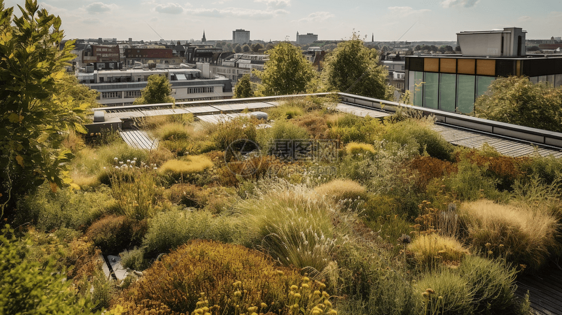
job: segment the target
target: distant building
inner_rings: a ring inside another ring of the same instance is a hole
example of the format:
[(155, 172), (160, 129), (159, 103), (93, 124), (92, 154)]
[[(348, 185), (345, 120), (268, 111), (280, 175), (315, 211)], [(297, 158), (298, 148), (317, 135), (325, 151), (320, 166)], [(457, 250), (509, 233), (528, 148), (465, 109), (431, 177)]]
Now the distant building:
[(232, 85), (229, 79), (217, 77), (209, 78), (204, 78), (201, 72), (206, 70), (201, 66), (202, 70), (186, 68), (151, 69), (145, 68), (140, 69), (118, 70), (94, 71), (91, 73), (78, 73), (77, 77), (80, 82), (101, 93), (98, 100), (101, 105), (114, 106), (131, 105), (135, 99), (141, 96), (141, 90), (146, 87), (149, 76), (154, 75), (166, 76), (172, 85), (172, 96), (178, 101), (214, 100), (229, 99), (233, 96), (232, 89)]
[(380, 61), (382, 65), (386, 67), (388, 71), (387, 83), (393, 86), (398, 90), (404, 92), (405, 90), (405, 61), (404, 57), (399, 54), (388, 54), (384, 56), (384, 60)]
[(148, 64), (149, 63), (179, 65), (184, 62), (185, 58), (180, 56), (174, 56), (173, 49), (155, 48), (126, 48), (125, 51), (125, 64), (130, 67), (136, 63)]
[(462, 32), (457, 34), (463, 55), (406, 56), (406, 87), (412, 93), (413, 105), (446, 111), (469, 114), (473, 112), (475, 100), (486, 92), (494, 80), (499, 77), (516, 76), (526, 76), (534, 83), (547, 82), (556, 87), (562, 86), (562, 56), (544, 56), (539, 55), (527, 56), (524, 43), (526, 32), (519, 28), (507, 28), (502, 30), (479, 32)]
[(247, 31), (243, 29), (235, 29), (237, 30), (233, 31), (233, 41), (232, 39), (233, 44), (238, 44), (242, 45), (250, 42), (250, 31)]
[(119, 62), (120, 58), (119, 45), (87, 45), (82, 52), (82, 59), (80, 64), (85, 64), (99, 62)]
[(204, 30), (202, 40), (201, 41), (202, 43), (206, 43), (207, 40), (206, 39), (205, 31)]
[(269, 55), (265, 55), (244, 53), (236, 53), (238, 54), (231, 55), (224, 59), (219, 59), (217, 63), (211, 66), (211, 72), (217, 75), (223, 76), (231, 80), (234, 85), (244, 74), (250, 74), (252, 79), (255, 81), (259, 80), (251, 74), (253, 69), (263, 71), (265, 62), (269, 60)]
[(296, 43), (299, 45), (304, 45), (312, 43), (318, 40), (318, 35), (312, 33), (308, 33), (303, 35), (299, 35), (299, 32), (297, 32), (296, 39)]

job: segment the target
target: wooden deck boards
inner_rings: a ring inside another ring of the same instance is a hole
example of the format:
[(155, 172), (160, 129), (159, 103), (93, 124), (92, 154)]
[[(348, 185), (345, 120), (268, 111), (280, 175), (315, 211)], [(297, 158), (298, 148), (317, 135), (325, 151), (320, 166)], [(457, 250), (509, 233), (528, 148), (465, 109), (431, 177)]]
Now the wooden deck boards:
[(523, 297), (529, 290), (530, 294), (531, 307), (535, 314), (542, 315), (553, 315), (562, 314), (562, 270), (555, 267), (553, 267), (538, 275), (528, 275), (522, 276), (518, 279), (517, 284), (518, 286), (517, 295)]
[(124, 130), (120, 132), (122, 139), (130, 146), (134, 148), (148, 150), (152, 150), (158, 148), (158, 139), (151, 139), (145, 131), (134, 129), (131, 130)]
[(390, 114), (380, 111), (359, 107), (358, 107), (351, 105), (339, 103), (338, 105), (337, 103), (336, 109), (340, 111), (362, 117), (366, 117), (367, 115), (373, 118), (380, 118), (388, 116), (390, 116)]
[(441, 134), (445, 140), (455, 145), (471, 148), (480, 149), (486, 143), (494, 148), (500, 153), (509, 156), (517, 157), (528, 156), (538, 153), (542, 156), (549, 156), (551, 155), (557, 158), (562, 157), (562, 150), (551, 149), (547, 148), (538, 148), (528, 143), (492, 136), (473, 131), (464, 130), (436, 124), (433, 129)]

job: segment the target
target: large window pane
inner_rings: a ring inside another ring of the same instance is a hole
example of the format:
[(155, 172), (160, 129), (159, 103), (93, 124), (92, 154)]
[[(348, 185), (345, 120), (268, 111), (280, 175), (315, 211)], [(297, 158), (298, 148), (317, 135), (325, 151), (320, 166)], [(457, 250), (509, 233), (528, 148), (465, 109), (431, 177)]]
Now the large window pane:
[(423, 102), (423, 106), (428, 108), (437, 109), (438, 107), (438, 83), (439, 73), (425, 73), (424, 95)]
[(439, 95), (440, 93), (439, 108), (442, 110), (451, 112), (455, 112), (456, 104), (456, 74), (441, 74), (439, 85)]
[(480, 76), (478, 76), (477, 79), (477, 97), (479, 97), (483, 95), (488, 89), (491, 84), (495, 79), (494, 77)]
[(465, 75), (458, 75), (457, 90), (457, 107), (459, 112), (467, 114), (472, 113), (474, 109), (475, 93), (475, 76)]
[(413, 104), (416, 106), (422, 106), (423, 97), (423, 72), (413, 72), (414, 75), (412, 92), (413, 94)]

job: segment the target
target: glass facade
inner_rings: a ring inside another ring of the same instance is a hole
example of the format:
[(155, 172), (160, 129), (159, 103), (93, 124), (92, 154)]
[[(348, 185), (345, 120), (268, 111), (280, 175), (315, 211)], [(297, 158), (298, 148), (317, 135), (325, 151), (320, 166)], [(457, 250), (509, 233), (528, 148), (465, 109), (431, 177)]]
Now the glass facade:
[(423, 78), (423, 72), (419, 72), (411, 71), (410, 74), (409, 84), (410, 86), (410, 91), (412, 91), (413, 103), (416, 106), (422, 106), (423, 96), (423, 90), (422, 86)]
[(439, 73), (425, 73), (423, 88), (423, 107), (435, 109), (438, 109), (439, 100), (438, 96), (439, 86)]
[(472, 113), (474, 109), (475, 95), (475, 81), (476, 77), (471, 75), (457, 75), (457, 106), (458, 112), (466, 114)]
[(478, 76), (477, 79), (477, 97), (479, 97), (486, 93), (488, 89), (491, 84), (495, 79), (494, 77), (480, 76)]
[(456, 112), (456, 83), (457, 85), (456, 79), (457, 75), (453, 74), (444, 74), (440, 74), (439, 91), (439, 109), (446, 111), (452, 112)]

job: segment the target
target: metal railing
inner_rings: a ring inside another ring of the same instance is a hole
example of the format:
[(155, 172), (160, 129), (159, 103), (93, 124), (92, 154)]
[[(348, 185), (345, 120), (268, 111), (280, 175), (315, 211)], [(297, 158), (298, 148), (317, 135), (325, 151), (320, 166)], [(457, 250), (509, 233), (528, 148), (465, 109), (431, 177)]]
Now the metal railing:
[(439, 123), (445, 124), (450, 126), (473, 130), (484, 133), (547, 146), (551, 147), (562, 148), (562, 133), (555, 132), (500, 122), (439, 110), (408, 105), (390, 101), (361, 96), (345, 93), (314, 93), (312, 94), (305, 94), (236, 99), (214, 100), (155, 104), (119, 106), (95, 108), (94, 111), (100, 110), (109, 112), (118, 111), (136, 111), (144, 109), (162, 109), (178, 107), (210, 106), (217, 105), (249, 103), (281, 101), (293, 98), (300, 98), (310, 96), (324, 97), (330, 95), (337, 94), (341, 101), (368, 108), (391, 113), (395, 113), (399, 108), (418, 111), (425, 115), (433, 115)]

